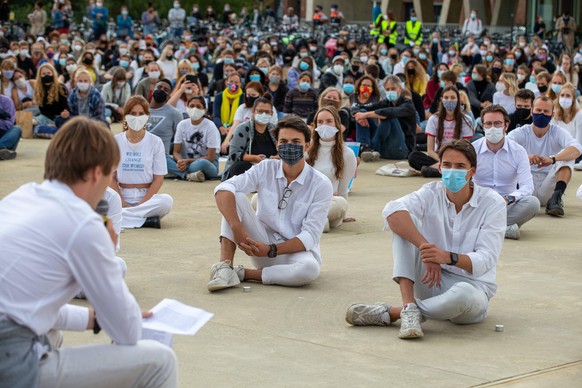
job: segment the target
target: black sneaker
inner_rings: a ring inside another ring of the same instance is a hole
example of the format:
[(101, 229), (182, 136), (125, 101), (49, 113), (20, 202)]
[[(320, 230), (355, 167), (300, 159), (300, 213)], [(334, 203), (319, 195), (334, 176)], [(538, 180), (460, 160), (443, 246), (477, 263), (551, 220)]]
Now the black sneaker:
[(556, 216), (564, 216), (563, 203), (562, 198), (563, 194), (560, 190), (556, 190), (548, 201), (546, 207), (545, 213), (549, 215)]
[(430, 178), (440, 178), (441, 174), (438, 169), (428, 166), (422, 166), (421, 169), (421, 174), (423, 177)]
[(160, 217), (158, 216), (155, 216), (151, 217), (147, 217), (145, 222), (142, 226), (142, 228), (152, 228), (159, 229), (161, 228)]
[(15, 151), (3, 148), (4, 149), (0, 149), (0, 160), (12, 160), (16, 158), (17, 154), (17, 152)]

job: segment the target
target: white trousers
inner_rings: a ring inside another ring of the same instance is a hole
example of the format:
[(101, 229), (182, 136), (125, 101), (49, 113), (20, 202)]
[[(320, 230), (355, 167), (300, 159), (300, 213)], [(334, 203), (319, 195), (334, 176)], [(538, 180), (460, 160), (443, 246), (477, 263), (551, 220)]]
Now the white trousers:
[(425, 267), (420, 258), (419, 251), (412, 243), (393, 233), (393, 251), (394, 261), (393, 278), (397, 283), (399, 278), (405, 278), (414, 281), (414, 293), (417, 306), (425, 318), (437, 320), (448, 320), (457, 324), (471, 324), (483, 321), (487, 317), (488, 298), (484, 291), (471, 279), (443, 270), (440, 287), (430, 287), (422, 283), (421, 279), (425, 271)]
[(563, 167), (569, 167), (572, 173), (574, 161), (558, 161), (547, 174), (542, 172), (532, 172), (533, 181), (534, 185), (534, 191), (533, 195), (539, 199), (541, 206), (546, 206), (547, 202), (553, 194), (557, 180), (556, 177), (557, 172)]
[[(311, 251), (304, 251), (290, 254), (282, 254), (274, 258), (250, 256), (250, 260), (257, 269), (262, 269), (262, 280), (263, 284), (273, 284), (287, 286), (302, 286), (311, 282), (319, 277), (320, 269), (320, 264)], [(236, 201), (237, 213), (243, 225), (252, 239), (267, 244), (280, 243), (285, 242), (277, 235), (267, 233), (265, 227), (257, 217), (247, 196), (241, 193), (236, 193), (235, 197)], [(229, 240), (235, 242), (234, 236), (230, 227), (223, 217), (221, 227), (221, 237)]]
[[(161, 219), (171, 211), (173, 204), (173, 198), (167, 194), (156, 194), (150, 199), (142, 204), (122, 209), (122, 228), (138, 228), (143, 225), (148, 217), (159, 216)], [(122, 194), (125, 201), (132, 205), (139, 203), (146, 193), (148, 189), (122, 189)]]
[(68, 387), (74, 388), (78, 387), (99, 388), (124, 387), (173, 388), (178, 386), (177, 369), (177, 359), (172, 349), (156, 341), (148, 340), (139, 341), (135, 346), (101, 345), (91, 345), (58, 349), (62, 341), (62, 334), (58, 331), (52, 331), (47, 334), (54, 349), (45, 354), (40, 361), (39, 370), (39, 388)]
[(342, 225), (344, 219), (346, 215), (348, 207), (348, 203), (346, 199), (340, 196), (334, 196), (331, 203), (328, 213), (328, 217), (330, 228), (336, 228)]

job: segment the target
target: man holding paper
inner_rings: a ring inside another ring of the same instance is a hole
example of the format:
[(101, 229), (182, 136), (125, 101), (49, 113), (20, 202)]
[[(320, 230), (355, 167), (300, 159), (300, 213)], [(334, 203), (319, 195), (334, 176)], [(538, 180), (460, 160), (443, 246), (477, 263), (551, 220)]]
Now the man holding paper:
[[(120, 266), (115, 258), (116, 235), (111, 224), (94, 210), (109, 185), (120, 158), (118, 146), (112, 134), (104, 125), (81, 116), (66, 123), (52, 140), (46, 153), (44, 182), (40, 184), (31, 183), (23, 186), (0, 201), (0, 245), (2, 249), (0, 256), (0, 386), (12, 387), (177, 387), (176, 357), (171, 349), (154, 341), (141, 341), (142, 314), (138, 305), (122, 278)], [(59, 329), (100, 332), (101, 326), (115, 344), (107, 344), (58, 349), (63, 339)], [(66, 304), (82, 289), (93, 308), (87, 308)]]
[[(221, 260), (212, 266), (208, 291), (215, 291), (234, 286), (245, 280), (288, 286), (301, 286), (309, 283), (319, 276), (321, 261), (319, 243), (333, 195), (332, 185), (328, 178), (305, 162), (304, 155), (308, 150), (311, 137), (311, 130), (299, 117), (289, 117), (280, 121), (273, 131), (278, 155), (278, 159), (265, 159), (245, 172), (218, 185), (215, 190), (215, 197), (218, 208), (223, 216), (221, 231)], [(234, 255), (237, 247), (247, 254), (255, 268), (232, 267)], [(255, 214), (246, 195), (252, 192), (258, 192), (258, 210)]]

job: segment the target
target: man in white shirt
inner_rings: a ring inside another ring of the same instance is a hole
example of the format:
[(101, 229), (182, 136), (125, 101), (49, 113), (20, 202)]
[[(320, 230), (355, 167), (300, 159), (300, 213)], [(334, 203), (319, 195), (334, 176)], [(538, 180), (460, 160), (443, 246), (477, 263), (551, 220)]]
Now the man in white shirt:
[[(46, 154), (44, 181), (41, 185), (32, 183), (23, 186), (0, 201), (0, 243), (2, 250), (0, 257), (0, 381), (2, 386), (43, 387), (71, 386), (96, 387), (121, 387), (128, 386), (177, 387), (176, 357), (171, 349), (155, 341), (141, 341), (142, 314), (136, 301), (123, 280), (120, 267), (115, 258), (115, 232), (109, 220), (104, 227), (104, 218), (94, 211), (109, 184), (120, 158), (119, 150), (111, 131), (101, 123), (79, 116), (66, 123), (51, 141)], [(63, 341), (59, 329), (100, 332), (101, 326), (116, 345), (101, 344), (73, 348), (55, 349)], [(93, 308), (88, 308), (67, 304), (82, 288)]]
[(505, 238), (514, 239), (520, 239), (520, 227), (534, 217), (539, 211), (540, 203), (537, 197), (533, 196), (534, 186), (527, 151), (517, 143), (505, 137), (506, 132), (510, 121), (509, 116), (503, 107), (499, 105), (490, 105), (482, 110), (481, 115), (482, 125), (485, 132), (485, 137), (478, 140), (473, 143), (476, 153), (479, 167), (473, 179), (478, 186), (490, 188), (502, 196), (507, 205), (507, 226)]
[[(245, 172), (218, 185), (215, 190), (217, 207), (223, 216), (221, 230), (221, 261), (212, 266), (211, 279), (207, 286), (210, 292), (234, 286), (245, 280), (288, 286), (301, 286), (309, 283), (319, 276), (321, 261), (319, 243), (333, 195), (332, 186), (330, 180), (305, 162), (304, 155), (308, 150), (311, 136), (310, 128), (299, 118), (291, 117), (281, 120), (273, 131), (279, 156), (264, 160)], [(237, 246), (249, 257), (255, 269), (245, 268), (240, 265), (232, 269), (234, 256)], [(258, 192), (258, 210), (255, 214), (247, 197), (250, 192)]]
[(353, 325), (374, 325), (387, 326), (401, 318), (399, 337), (404, 339), (423, 337), (421, 323), (424, 319), (447, 320), (457, 324), (471, 324), (483, 321), (487, 317), (488, 302), (496, 293), (496, 268), (503, 242), (506, 225), (506, 205), (502, 198), (492, 190), (473, 184), (472, 179), (478, 167), (476, 152), (468, 140), (453, 140), (444, 144), (439, 153), (442, 181), (436, 181), (426, 184), (419, 190), (387, 204), (383, 212), (387, 225), (393, 232), (393, 255), (394, 259), (393, 280), (399, 284), (403, 307), (379, 303), (373, 305), (353, 304), (347, 309), (346, 320)]
[(553, 116), (554, 105), (552, 100), (546, 96), (539, 96), (534, 101), (532, 115), (533, 123), (518, 128), (509, 133), (508, 138), (516, 142), (525, 148), (529, 156), (534, 185), (534, 191), (533, 195), (537, 197), (542, 205), (546, 205), (545, 213), (554, 216), (564, 216), (563, 201), (563, 195), (571, 178), (575, 159), (582, 153), (582, 145), (572, 137), (570, 133), (565, 129), (550, 123)]

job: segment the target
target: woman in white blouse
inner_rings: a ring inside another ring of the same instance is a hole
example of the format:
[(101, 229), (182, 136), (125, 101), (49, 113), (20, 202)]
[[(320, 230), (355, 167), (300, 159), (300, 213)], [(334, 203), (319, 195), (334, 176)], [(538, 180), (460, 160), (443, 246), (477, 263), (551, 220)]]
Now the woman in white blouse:
[(121, 158), (111, 186), (121, 197), (123, 209), (122, 228), (134, 228), (147, 227), (160, 228), (160, 219), (171, 211), (173, 203), (172, 197), (167, 194), (158, 194), (163, 182), (163, 178), (167, 173), (166, 156), (162, 139), (146, 131), (145, 127), (149, 117), (149, 105), (143, 96), (132, 96), (125, 104), (124, 111), (123, 132), (115, 136), (120, 149)]
[[(582, 141), (582, 110), (579, 109), (576, 99), (576, 89), (573, 84), (568, 82), (562, 86), (558, 96), (557, 103), (554, 111), (554, 115), (552, 121), (555, 124), (568, 130), (571, 135), (579, 142)], [(577, 164), (573, 167), (577, 170), (582, 170), (582, 156), (576, 159)]]
[(348, 205), (348, 186), (356, 171), (357, 163), (355, 154), (343, 141), (341, 130), (341, 123), (338, 112), (334, 107), (324, 106), (318, 110), (314, 118), (314, 129), (310, 148), (308, 152), (307, 162), (330, 179), (335, 193), (328, 214), (328, 219), (324, 231), (340, 226), (344, 221), (349, 222), (356, 219), (346, 217)]

